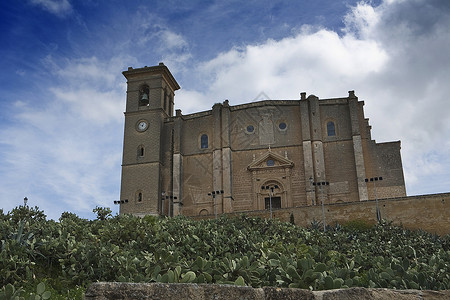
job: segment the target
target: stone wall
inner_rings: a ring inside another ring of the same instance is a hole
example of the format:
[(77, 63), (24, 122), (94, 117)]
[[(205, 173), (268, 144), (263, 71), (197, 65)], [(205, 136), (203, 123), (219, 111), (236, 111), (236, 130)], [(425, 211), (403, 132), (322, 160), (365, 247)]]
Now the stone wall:
[(225, 285), (189, 284), (135, 283), (94, 283), (88, 289), (85, 296), (85, 300), (128, 299), (138, 300), (145, 299), (160, 300), (175, 299), (198, 300), (226, 300), (230, 299), (253, 300), (335, 300), (343, 299), (350, 300), (394, 299), (407, 300), (450, 299), (450, 290), (441, 291), (401, 290), (377, 289), (354, 288), (323, 291), (311, 291), (307, 290), (269, 287), (259, 288)]
[[(441, 235), (450, 234), (450, 193), (444, 193), (440, 194), (435, 194), (385, 199), (378, 200), (382, 218), (392, 222), (396, 225), (402, 225), (406, 228), (411, 229), (420, 229)], [(335, 225), (336, 223), (343, 224), (349, 221), (356, 220), (362, 220), (372, 223), (376, 223), (376, 200), (370, 200), (369, 201), (338, 203), (325, 205), (325, 214), (326, 224)], [(294, 216), (295, 225), (309, 227), (314, 220), (319, 221), (323, 220), (322, 209), (320, 205), (317, 206), (307, 206), (279, 209), (273, 211), (273, 216), (278, 219), (289, 222), (291, 212)], [(245, 212), (246, 215), (267, 218), (271, 217), (269, 211), (265, 210), (263, 211), (251, 211)], [(211, 218), (215, 216), (198, 216), (194, 218)], [(240, 215), (236, 213), (228, 216)]]

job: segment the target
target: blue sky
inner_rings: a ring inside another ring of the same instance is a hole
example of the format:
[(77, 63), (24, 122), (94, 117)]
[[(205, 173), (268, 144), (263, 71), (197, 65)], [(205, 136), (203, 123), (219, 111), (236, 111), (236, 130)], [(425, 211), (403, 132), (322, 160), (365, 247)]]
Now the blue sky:
[(262, 92), (272, 99), (298, 99), (301, 91), (321, 97), (346, 97), (348, 90), (355, 90), (358, 97), (365, 102), (365, 113), (372, 126), (372, 137), (378, 142), (401, 140), (403, 163), (408, 195), (450, 192), (450, 2), (446, 0), (404, 0), (362, 1), (344, 0), (304, 1), (145, 1), (4, 0), (0, 4), (0, 205), (5, 212), (22, 203), (25, 196), (29, 198), (29, 205), (38, 205), (51, 218), (57, 219), (65, 210), (92, 219), (94, 206), (108, 206), (116, 212), (113, 201), (119, 199), (126, 81), (121, 72), (131, 66), (136, 68), (165, 62), (182, 88), (176, 93), (175, 106), (185, 114), (211, 108), (214, 103), (229, 99), (231, 106), (252, 101)]

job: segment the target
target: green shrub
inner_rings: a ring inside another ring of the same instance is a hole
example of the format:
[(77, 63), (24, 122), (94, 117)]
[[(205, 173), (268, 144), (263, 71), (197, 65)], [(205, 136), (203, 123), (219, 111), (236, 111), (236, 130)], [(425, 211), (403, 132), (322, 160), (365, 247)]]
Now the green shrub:
[(359, 219), (355, 219), (344, 223), (341, 225), (348, 230), (362, 231), (366, 231), (370, 229), (375, 225), (365, 220)]
[[(372, 287), (432, 289), (450, 289), (450, 236), (441, 237), (421, 231), (412, 231), (384, 222), (374, 225), (358, 220), (340, 226), (330, 227), (324, 233), (318, 221), (316, 226), (320, 230), (302, 228), (287, 222), (242, 216), (232, 219), (222, 216), (216, 220), (195, 221), (185, 217), (163, 218), (148, 216), (142, 218), (126, 215), (111, 217), (107, 214), (99, 220), (86, 220), (65, 211), (58, 222), (47, 220), (39, 209), (22, 208), (6, 215), (1, 212), (0, 225), (0, 286), (3, 293), (15, 293), (20, 297), (35, 295), (44, 298), (50, 291), (52, 299), (81, 298), (85, 289), (90, 283), (98, 281), (222, 283), (258, 287), (266, 286), (295, 287), (315, 290), (354, 287)], [(43, 293), (41, 288), (37, 289), (41, 282), (46, 285)]]

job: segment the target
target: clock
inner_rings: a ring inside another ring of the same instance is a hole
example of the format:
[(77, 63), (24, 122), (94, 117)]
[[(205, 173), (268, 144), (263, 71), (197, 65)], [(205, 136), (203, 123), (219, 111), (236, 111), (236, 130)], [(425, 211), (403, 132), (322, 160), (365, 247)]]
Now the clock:
[(148, 122), (144, 120), (142, 120), (137, 123), (137, 127), (136, 127), (138, 131), (142, 132), (146, 130), (148, 127)]

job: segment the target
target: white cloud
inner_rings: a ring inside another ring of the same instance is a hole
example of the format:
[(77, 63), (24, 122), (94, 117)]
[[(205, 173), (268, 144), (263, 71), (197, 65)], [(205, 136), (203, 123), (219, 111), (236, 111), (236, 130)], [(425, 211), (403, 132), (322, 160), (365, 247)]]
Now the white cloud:
[[(58, 66), (54, 63), (50, 63), (52, 70), (59, 78), (61, 83), (54, 87), (50, 87), (49, 89), (60, 104), (73, 111), (79, 118), (94, 122), (100, 125), (112, 122), (121, 122), (121, 111), (123, 111), (123, 102), (126, 85), (121, 75), (120, 77), (120, 70), (125, 68), (122, 65), (123, 57), (116, 57), (109, 61), (100, 61), (95, 57), (70, 60), (62, 67)], [(48, 64), (49, 57), (45, 60)]]
[(361, 82), (363, 78), (380, 71), (386, 63), (388, 58), (385, 52), (376, 42), (359, 40), (351, 36), (340, 37), (337, 33), (322, 29), (314, 32), (304, 31), (293, 37), (286, 38), (279, 41), (269, 40), (264, 44), (250, 45), (244, 48), (235, 48), (199, 65), (198, 69), (190, 73), (207, 78), (203, 83), (204, 92), (209, 99), (217, 95), (239, 102), (247, 102), (263, 91), (278, 99), (296, 99), (301, 91), (316, 93), (323, 97), (333, 97), (343, 95), (356, 84)]
[(349, 35), (354, 35), (360, 38), (365, 39), (370, 35), (370, 31), (378, 24), (380, 18), (380, 14), (375, 11), (375, 8), (368, 4), (363, 2), (359, 2), (355, 7), (351, 8), (350, 12), (344, 17), (345, 28), (343, 28), (343, 32)]
[(56, 99), (63, 102), (81, 119), (93, 122), (100, 125), (104, 125), (108, 124), (112, 121), (118, 122), (122, 118), (120, 113), (123, 109), (122, 101), (123, 95), (119, 94), (116, 90), (106, 91), (102, 92), (96, 89), (90, 88), (83, 88), (78, 88), (68, 90), (61, 88), (50, 88)]
[(135, 25), (139, 27), (138, 31), (140, 34), (137, 43), (141, 49), (145, 49), (145, 59), (147, 59), (149, 49), (151, 49), (153, 55), (159, 56), (160, 61), (164, 61), (166, 65), (171, 67), (171, 70), (183, 69), (190, 59), (192, 59), (192, 55), (190, 51), (190, 45), (184, 36), (173, 31), (167, 26), (158, 17), (148, 12), (144, 14), (141, 11), (136, 18), (141, 22)]
[(210, 103), (218, 102), (220, 101), (214, 101), (218, 99), (211, 99), (207, 97), (204, 93), (187, 89), (182, 89), (176, 92), (175, 103), (175, 109), (181, 109), (183, 114), (187, 114), (192, 112), (205, 111), (211, 109)]
[(168, 49), (181, 48), (186, 47), (188, 44), (182, 35), (173, 32), (167, 29), (160, 31), (159, 34), (163, 43), (164, 43), (164, 48)]
[(185, 68), (186, 65), (192, 57), (189, 47), (188, 43), (182, 35), (173, 32), (167, 29), (162, 29), (164, 30), (159, 31), (157, 35), (159, 39), (159, 45), (160, 43), (159, 52), (161, 53), (162, 61), (164, 61), (166, 65), (170, 66), (173, 70)]
[(32, 4), (39, 6), (40, 6), (45, 10), (60, 17), (66, 16), (72, 12), (72, 7), (69, 1), (70, 0), (30, 0)]
[(121, 153), (122, 145), (123, 116), (125, 97), (125, 84), (120, 72), (125, 68), (120, 65), (122, 58), (116, 58), (109, 61), (100, 61), (95, 58), (67, 61), (64, 65), (54, 61), (51, 65), (54, 72), (55, 85), (48, 90), (52, 99), (45, 99), (45, 95), (38, 95), (28, 101), (16, 101), (12, 111), (14, 123), (0, 130), (0, 141), (3, 163), (0, 167), (0, 174), (7, 174), (0, 184), (0, 199), (16, 199), (12, 202), (2, 203), (1, 208), (12, 209), (26, 195), (29, 199), (29, 206), (37, 205), (51, 217), (57, 219), (62, 211), (69, 210), (85, 217), (90, 217), (92, 209), (97, 205), (104, 206), (112, 206), (112, 201), (119, 198)]
[[(116, 57), (111, 63), (101, 62), (95, 56), (90, 58), (82, 58), (68, 61), (67, 64), (62, 67), (56, 65), (53, 69), (59, 76), (72, 83), (73, 85), (78, 84), (95, 84), (96, 87), (101, 88), (103, 86), (108, 88), (116, 82), (118, 75), (111, 72), (117, 68), (118, 62)], [(48, 57), (45, 62), (48, 63)]]

